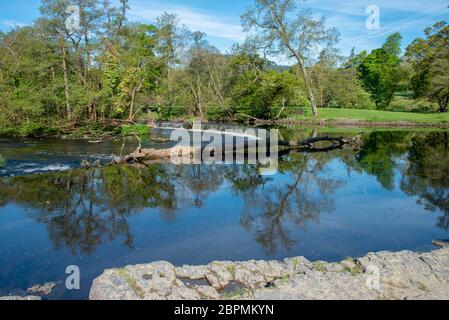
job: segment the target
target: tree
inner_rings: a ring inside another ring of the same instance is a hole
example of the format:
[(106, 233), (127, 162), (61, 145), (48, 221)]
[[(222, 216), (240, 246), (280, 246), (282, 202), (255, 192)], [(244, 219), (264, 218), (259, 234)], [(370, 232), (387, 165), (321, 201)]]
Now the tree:
[(403, 176), (401, 182), (401, 189), (409, 195), (418, 197), (418, 204), (423, 205), (425, 209), (434, 212), (440, 211), (441, 215), (438, 219), (437, 227), (449, 230), (449, 137), (447, 132), (432, 132), (413, 136), (411, 147), (408, 152), (408, 164), (402, 171)]
[(137, 109), (134, 107), (139, 96), (144, 90), (148, 93), (154, 91), (157, 85), (157, 79), (161, 73), (161, 65), (155, 54), (155, 49), (157, 44), (156, 29), (153, 25), (137, 25), (128, 27), (126, 31), (126, 36), (127, 43), (122, 54), (123, 58), (123, 77), (119, 87), (119, 92), (118, 103), (116, 111), (119, 114), (124, 113), (128, 114), (128, 120), (133, 121), (136, 116), (143, 106), (143, 104)]
[[(175, 69), (181, 64), (182, 56), (188, 44), (188, 38), (190, 37), (189, 30), (184, 26), (180, 24), (180, 19), (177, 15), (164, 12), (161, 16), (157, 17), (155, 25), (157, 29), (156, 33), (158, 41), (157, 48), (157, 54), (163, 66), (163, 69), (161, 79), (157, 80), (162, 84), (159, 87), (158, 97), (157, 100), (158, 104), (164, 104), (168, 107), (174, 106), (176, 103), (177, 88), (176, 87), (176, 73)], [(171, 115), (172, 111), (170, 107), (169, 113)]]
[(255, 5), (246, 12), (242, 17), (242, 23), (245, 31), (255, 30), (258, 33), (254, 36), (254, 40), (259, 43), (261, 47), (265, 49), (271, 54), (281, 54), (291, 58), (295, 58), (306, 86), (313, 113), (317, 117), (318, 111), (312, 87), (306, 66), (306, 59), (313, 55), (319, 47), (323, 47), (330, 46), (336, 43), (338, 39), (338, 33), (336, 29), (327, 29), (324, 17), (319, 20), (314, 19), (311, 10), (298, 10), (297, 6), (294, 0), (256, 0)]
[(361, 63), (358, 69), (365, 88), (372, 95), (377, 107), (384, 109), (389, 106), (397, 89), (398, 84), (403, 77), (403, 73), (400, 67), (400, 44), (401, 36), (397, 33), (390, 36), (382, 48), (373, 50)]
[(288, 71), (281, 73), (274, 71), (265, 71), (258, 73), (251, 71), (247, 71), (238, 78), (230, 94), (234, 105), (236, 105), (236, 114), (238, 117), (264, 119), (277, 119), (284, 113), (287, 106), (297, 105), (297, 100), (300, 99), (300, 93), (298, 93), (298, 81), (294, 75)]
[(118, 88), (121, 80), (120, 75), (120, 61), (121, 59), (120, 54), (115, 45), (109, 42), (110, 41), (105, 41), (105, 51), (103, 55), (102, 62), (102, 98), (104, 103), (101, 107), (101, 114), (104, 121), (104, 116), (107, 107), (113, 106), (115, 102), (114, 100), (118, 93)]
[(449, 27), (446, 22), (439, 22), (432, 27), (425, 30), (426, 39), (419, 38), (414, 40), (412, 44), (407, 47), (406, 56), (412, 67), (413, 73), (411, 79), (411, 85), (415, 98), (425, 98), (438, 103), (440, 112), (445, 112), (448, 110), (449, 96)]
[(205, 118), (204, 106), (206, 97), (213, 93), (211, 86), (211, 77), (208, 60), (210, 56), (219, 54), (219, 51), (214, 47), (210, 45), (206, 39), (206, 34), (199, 31), (191, 33), (191, 42), (189, 50), (189, 58), (188, 58), (185, 72), (187, 85), (190, 98), (193, 103), (193, 114), (201, 118)]
[(383, 49), (389, 54), (395, 57), (399, 57), (401, 54), (401, 45), (402, 37), (400, 33), (394, 33), (388, 37), (385, 43), (383, 44), (382, 49)]
[(313, 65), (310, 69), (310, 77), (315, 97), (317, 98), (317, 102), (318, 106), (322, 108), (326, 107), (330, 107), (334, 99), (335, 95), (335, 83), (337, 72), (335, 67), (337, 63), (338, 58), (336, 53), (328, 50), (323, 50), (320, 54), (318, 62)]
[(358, 70), (358, 69), (364, 60), (367, 56), (368, 55), (367, 51), (364, 50), (357, 54), (355, 52), (355, 48), (352, 48), (351, 53), (347, 60), (343, 65), (345, 69), (351, 69)]
[(37, 26), (28, 26), (15, 29), (8, 33), (0, 33), (0, 90), (2, 98), (0, 102), (0, 112), (7, 122), (13, 126), (34, 121), (39, 122), (43, 115), (52, 116), (57, 115), (61, 101), (55, 92), (56, 87), (62, 80), (57, 71), (58, 62), (55, 54), (58, 50), (54, 43), (47, 42), (45, 34), (42, 29)]

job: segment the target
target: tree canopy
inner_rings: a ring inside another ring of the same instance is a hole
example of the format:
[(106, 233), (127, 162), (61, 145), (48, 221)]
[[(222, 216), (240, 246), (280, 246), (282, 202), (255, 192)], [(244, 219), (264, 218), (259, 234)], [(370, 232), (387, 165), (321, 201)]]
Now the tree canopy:
[[(439, 111), (446, 112), (449, 100), (449, 64), (448, 25), (443, 21), (425, 30), (426, 38), (416, 40), (408, 46), (403, 57), (401, 51), (401, 35), (397, 33), (390, 36), (382, 47), (369, 52), (353, 50), (349, 57), (343, 57), (335, 47), (339, 37), (336, 29), (328, 26), (324, 17), (317, 19), (310, 10), (292, 0), (257, 0), (242, 16), (242, 23), (248, 38), (224, 54), (209, 43), (206, 33), (190, 29), (180, 23), (181, 18), (173, 14), (163, 12), (151, 25), (127, 21), (128, 0), (116, 2), (93, 0), (42, 0), (39, 18), (32, 24), (0, 33), (0, 132), (18, 132), (22, 134), (38, 134), (46, 130), (85, 123), (104, 124), (114, 120), (133, 122), (137, 119), (166, 119), (195, 117), (213, 120), (277, 119), (308, 113), (309, 107), (316, 116), (319, 108), (394, 108), (393, 103), (398, 96), (408, 96), (411, 91), (414, 99), (438, 106)], [(73, 24), (73, 12), (67, 9), (70, 5), (79, 9), (79, 26)], [(286, 60), (286, 65), (277, 65), (274, 61)]]

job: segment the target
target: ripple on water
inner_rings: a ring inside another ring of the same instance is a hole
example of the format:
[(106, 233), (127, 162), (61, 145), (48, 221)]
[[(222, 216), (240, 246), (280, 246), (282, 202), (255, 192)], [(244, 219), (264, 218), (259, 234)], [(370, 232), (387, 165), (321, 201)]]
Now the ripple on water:
[(28, 173), (45, 172), (53, 172), (66, 171), (71, 169), (71, 167), (67, 165), (59, 164), (55, 164), (57, 165), (50, 165), (42, 167), (37, 167), (26, 169), (23, 170), (24, 173)]

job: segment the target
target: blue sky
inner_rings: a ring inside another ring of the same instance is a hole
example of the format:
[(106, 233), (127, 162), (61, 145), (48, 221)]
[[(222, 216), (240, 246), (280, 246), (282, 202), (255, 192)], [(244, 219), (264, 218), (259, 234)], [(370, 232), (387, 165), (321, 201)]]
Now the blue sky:
[[(407, 44), (417, 37), (423, 35), (423, 29), (441, 20), (449, 21), (449, 0), (444, 0), (298, 0), (301, 6), (312, 8), (316, 15), (326, 15), (329, 25), (338, 28), (341, 34), (341, 39), (339, 46), (343, 54), (348, 54), (353, 46), (357, 51), (374, 49), (380, 46), (388, 35), (398, 31), (404, 36), (403, 45)], [(129, 16), (131, 20), (146, 22), (151, 22), (159, 15), (165, 11), (178, 14), (182, 18), (182, 22), (193, 30), (200, 30), (208, 34), (209, 41), (222, 51), (226, 51), (236, 42), (241, 42), (245, 36), (241, 30), (240, 21), (240, 16), (254, 0), (227, 0), (223, 1), (205, 0), (130, 0), (131, 9)], [(39, 15), (38, 8), (41, 0), (0, 0), (0, 29), (7, 30), (14, 25), (23, 25), (31, 22)], [(380, 30), (368, 30), (365, 26), (367, 15), (364, 10), (370, 5), (377, 5), (380, 10)]]

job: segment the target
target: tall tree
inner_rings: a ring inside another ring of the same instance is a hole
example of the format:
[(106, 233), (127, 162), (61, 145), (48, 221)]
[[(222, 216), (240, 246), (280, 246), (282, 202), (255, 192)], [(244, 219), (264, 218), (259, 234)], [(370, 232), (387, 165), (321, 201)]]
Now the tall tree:
[(398, 34), (392, 34), (386, 41), (382, 48), (373, 50), (366, 58), (364, 58), (358, 68), (360, 73), (361, 78), (367, 91), (371, 93), (375, 102), (377, 107), (383, 109), (389, 106), (397, 89), (399, 83), (403, 76), (403, 73), (400, 66), (400, 44), (401, 36)]
[(406, 56), (412, 67), (413, 71), (411, 82), (412, 89), (416, 98), (425, 98), (438, 103), (440, 112), (445, 112), (448, 110), (449, 96), (449, 26), (443, 21), (436, 24), (432, 27), (425, 30), (426, 39), (419, 38), (413, 41), (413, 43), (407, 47)]
[(254, 30), (258, 33), (253, 38), (265, 49), (271, 54), (280, 54), (295, 59), (298, 65), (306, 86), (312, 110), (314, 115), (318, 117), (318, 110), (313, 91), (306, 66), (306, 59), (317, 53), (316, 51), (320, 48), (333, 45), (338, 41), (338, 33), (336, 29), (332, 28), (327, 28), (324, 16), (318, 20), (314, 19), (311, 10), (299, 10), (294, 0), (255, 0), (254, 6), (248, 10), (242, 17), (242, 22), (244, 30), (248, 32)]
[(209, 44), (206, 39), (206, 34), (202, 32), (199, 31), (192, 33), (192, 40), (189, 52), (190, 57), (187, 66), (186, 75), (187, 73), (187, 81), (190, 93), (193, 98), (194, 111), (194, 115), (203, 118), (205, 116), (203, 108), (204, 107), (203, 100), (205, 96), (204, 92), (207, 88), (207, 84), (209, 76), (209, 72), (206, 61), (208, 54), (212, 52), (216, 53), (219, 51), (211, 46)]
[(401, 47), (402, 35), (399, 33), (394, 33), (388, 37), (386, 41), (383, 45), (382, 47), (386, 52), (395, 57), (399, 57), (401, 54)]
[(126, 31), (126, 42), (125, 49), (122, 54), (123, 69), (123, 78), (119, 86), (119, 96), (117, 108), (116, 110), (118, 114), (124, 113), (128, 113), (128, 120), (132, 121), (143, 107), (143, 102), (136, 109), (136, 102), (142, 92), (150, 92), (154, 91), (157, 85), (157, 80), (161, 72), (161, 65), (156, 56), (156, 49), (157, 43), (156, 28), (151, 25), (130, 25)]

